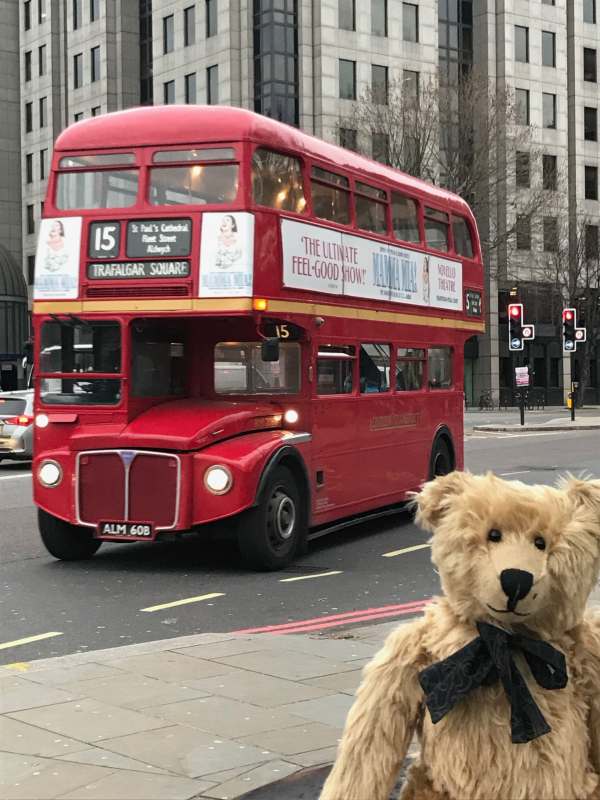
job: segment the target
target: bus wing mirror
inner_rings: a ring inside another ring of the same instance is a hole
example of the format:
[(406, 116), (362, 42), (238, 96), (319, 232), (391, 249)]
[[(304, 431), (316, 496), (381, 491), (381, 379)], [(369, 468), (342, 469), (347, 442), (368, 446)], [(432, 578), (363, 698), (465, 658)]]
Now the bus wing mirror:
[(276, 337), (262, 339), (261, 348), (261, 357), (263, 362), (275, 362), (279, 360), (279, 339)]

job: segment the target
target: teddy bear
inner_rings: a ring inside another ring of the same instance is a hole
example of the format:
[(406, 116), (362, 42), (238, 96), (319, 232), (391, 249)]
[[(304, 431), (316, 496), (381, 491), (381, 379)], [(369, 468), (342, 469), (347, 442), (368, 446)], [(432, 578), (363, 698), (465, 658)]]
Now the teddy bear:
[(387, 800), (414, 735), (418, 738), (421, 753), (409, 769), (400, 796), (401, 800), (600, 800), (600, 614), (585, 609), (600, 572), (600, 481), (565, 477), (555, 486), (532, 486), (488, 474), (476, 475), (456, 471), (427, 483), (415, 499), (417, 523), (431, 533), (432, 560), (439, 573), (443, 594), (428, 605), (423, 616), (392, 631), (378, 655), (366, 666), (339, 745), (336, 761), (322, 790), (321, 800)]

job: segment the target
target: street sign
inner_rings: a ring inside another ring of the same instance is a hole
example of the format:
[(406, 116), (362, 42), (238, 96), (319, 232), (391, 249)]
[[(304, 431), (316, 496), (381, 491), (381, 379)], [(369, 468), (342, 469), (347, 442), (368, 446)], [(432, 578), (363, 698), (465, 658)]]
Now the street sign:
[(516, 387), (528, 387), (530, 382), (529, 371), (528, 367), (515, 367)]

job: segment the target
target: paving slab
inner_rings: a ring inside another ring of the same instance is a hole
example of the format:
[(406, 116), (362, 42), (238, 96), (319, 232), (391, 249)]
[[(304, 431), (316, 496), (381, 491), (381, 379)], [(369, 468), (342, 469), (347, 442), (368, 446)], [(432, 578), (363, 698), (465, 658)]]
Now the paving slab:
[(340, 673), (346, 671), (352, 671), (354, 668), (351, 662), (335, 662), (325, 658), (301, 652), (288, 650), (272, 650), (268, 649), (221, 658), (221, 662), (237, 668), (294, 681), (315, 677)]
[(193, 699), (204, 694), (201, 690), (153, 678), (143, 675), (122, 671), (118, 679), (113, 677), (78, 681), (71, 684), (64, 684), (65, 689), (75, 696), (91, 698), (124, 708), (138, 710), (151, 705), (159, 705)]
[(229, 800), (253, 789), (264, 786), (293, 774), (302, 768), (297, 765), (289, 762), (278, 760), (261, 765), (241, 774), (241, 775), (223, 783), (217, 787), (205, 791), (204, 796), (208, 798), (215, 798), (215, 800)]
[[(202, 730), (215, 733), (224, 737), (235, 738), (265, 731), (278, 730), (299, 725), (304, 721), (293, 713), (293, 703), (285, 711), (281, 708), (267, 708), (224, 697), (213, 696), (193, 700), (148, 708), (146, 712), (174, 723), (184, 724)], [(309, 702), (322, 702), (318, 700)]]
[(336, 745), (341, 735), (341, 729), (315, 722), (283, 730), (259, 733), (239, 738), (238, 741), (253, 745), (288, 756), (326, 747)]
[(90, 743), (128, 733), (136, 733), (166, 726), (168, 724), (163, 720), (145, 715), (136, 711), (121, 708), (91, 699), (81, 699), (81, 700), (51, 705), (41, 708), (32, 709), (11, 714), (12, 718), (61, 734)]
[[(184, 682), (194, 679), (200, 679), (226, 673), (228, 668), (216, 662), (184, 654), (184, 652), (174, 652), (168, 650), (164, 652), (146, 654), (122, 658), (117, 658), (106, 663), (121, 670), (158, 679), (169, 682)], [(199, 648), (189, 648), (194, 650)]]
[(12, 677), (1, 682), (0, 697), (0, 714), (8, 713), (43, 706), (54, 703), (60, 703), (72, 700), (78, 695), (58, 689), (37, 684), (20, 677)]
[(187, 683), (192, 686), (212, 694), (249, 702), (255, 705), (266, 707), (274, 707), (291, 702), (306, 700), (326, 696), (333, 693), (325, 689), (304, 685), (279, 678), (239, 669), (232, 668), (232, 671), (224, 675)]
[(57, 757), (60, 760), (74, 763), (89, 764), (122, 770), (128, 770), (146, 773), (166, 774), (164, 770), (142, 762), (110, 751), (99, 747), (88, 748), (75, 752), (65, 754)]
[(89, 747), (87, 743), (72, 739), (11, 718), (4, 715), (0, 720), (0, 750), (19, 754), (46, 757), (56, 757), (81, 751)]
[(104, 664), (99, 664), (91, 662), (82, 664), (75, 666), (71, 666), (67, 671), (63, 668), (50, 668), (39, 671), (26, 671), (26, 679), (28, 682), (61, 688), (61, 685), (68, 683), (71, 684), (77, 681), (82, 680), (102, 678), (118, 678), (123, 676), (123, 672), (119, 670)]
[(354, 697), (347, 694), (340, 693), (322, 698), (293, 703), (280, 707), (280, 711), (287, 711), (292, 715), (303, 719), (322, 723), (334, 728), (343, 728), (348, 713), (354, 701)]
[(83, 784), (109, 775), (111, 771), (97, 766), (64, 763), (60, 761), (32, 756), (1, 753), (0, 758), (0, 797), (4, 800), (48, 800), (59, 797)]
[(208, 782), (170, 775), (142, 775), (136, 772), (126, 772), (120, 771), (86, 784), (61, 796), (61, 800), (125, 800), (186, 800), (198, 796), (198, 793), (211, 788), (212, 784)]
[(362, 677), (362, 667), (361, 669), (328, 676), (313, 678), (303, 681), (304, 684), (330, 690), (334, 692), (343, 693), (347, 694), (353, 697), (360, 684)]
[(267, 760), (280, 758), (281, 754), (277, 750), (265, 752), (266, 748), (260, 748), (249, 743), (217, 737), (214, 733), (208, 733), (182, 725), (174, 725), (162, 729), (115, 738), (103, 742), (104, 747), (115, 752), (132, 757), (187, 777), (199, 777), (232, 767), (261, 763)]

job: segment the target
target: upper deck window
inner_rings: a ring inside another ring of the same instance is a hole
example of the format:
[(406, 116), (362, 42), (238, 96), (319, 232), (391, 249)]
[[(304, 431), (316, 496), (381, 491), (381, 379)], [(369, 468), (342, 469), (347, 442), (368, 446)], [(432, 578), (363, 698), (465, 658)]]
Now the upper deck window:
[(465, 219), (461, 217), (453, 217), (453, 232), (455, 249), (457, 253), (468, 258), (473, 258), (474, 253), (472, 240), (469, 227)]
[(391, 209), (392, 211), (392, 225), (394, 237), (402, 241), (419, 243), (420, 237), (418, 219), (417, 204), (414, 200), (398, 193), (393, 192)]
[(306, 205), (301, 165), (298, 159), (263, 148), (259, 148), (254, 152), (252, 168), (252, 180), (253, 198), (255, 203), (273, 208), (301, 213), (305, 211)]
[(449, 248), (449, 218), (447, 213), (426, 206), (425, 211), (425, 233), (427, 245), (437, 250), (446, 252)]
[(135, 164), (135, 156), (131, 153), (115, 153), (107, 154), (84, 154), (67, 156), (60, 159), (59, 168), (82, 168), (94, 166), (100, 166), (105, 167)]
[(155, 163), (168, 162), (185, 162), (222, 161), (230, 161), (235, 159), (235, 152), (233, 148), (204, 148), (202, 149), (178, 150), (158, 151), (154, 153), (153, 160)]
[(386, 209), (387, 193), (383, 190), (358, 181), (355, 184), (356, 223), (358, 227), (364, 230), (376, 233), (383, 234), (387, 234), (387, 220)]
[(150, 170), (149, 198), (152, 205), (170, 205), (185, 204), (195, 205), (231, 203), (235, 200), (238, 192), (239, 164), (195, 164), (188, 166), (155, 167)]
[(138, 169), (131, 170), (123, 169), (119, 170), (101, 169), (59, 173), (58, 177), (56, 195), (56, 208), (64, 210), (79, 209), (120, 208), (133, 206), (136, 202), (138, 191)]
[(349, 181), (347, 177), (313, 166), (312, 173), (312, 192), (313, 212), (316, 217), (329, 220), (343, 224), (350, 224), (350, 202)]

